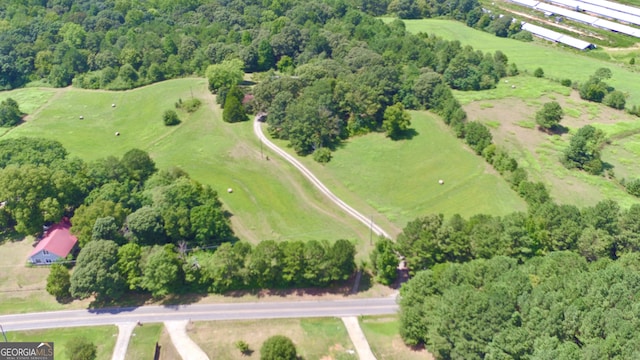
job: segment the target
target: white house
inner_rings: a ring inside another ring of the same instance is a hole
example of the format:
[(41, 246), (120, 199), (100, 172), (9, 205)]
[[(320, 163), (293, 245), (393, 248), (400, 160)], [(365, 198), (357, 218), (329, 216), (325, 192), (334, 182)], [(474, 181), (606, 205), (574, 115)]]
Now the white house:
[(38, 243), (29, 256), (29, 260), (32, 264), (41, 265), (50, 264), (60, 259), (63, 259), (70, 253), (77, 242), (77, 238), (71, 234), (69, 230), (72, 225), (67, 221), (63, 221), (50, 227), (49, 227), (45, 235)]

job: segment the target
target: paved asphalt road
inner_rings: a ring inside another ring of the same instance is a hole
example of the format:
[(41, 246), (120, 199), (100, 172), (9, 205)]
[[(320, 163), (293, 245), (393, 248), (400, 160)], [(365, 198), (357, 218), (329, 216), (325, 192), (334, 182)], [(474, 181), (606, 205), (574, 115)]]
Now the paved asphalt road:
[(194, 321), (289, 318), (318, 317), (334, 317), (393, 314), (398, 311), (395, 296), (383, 298), (373, 298), (338, 300), (310, 301), (232, 303), (180, 305), (162, 306), (144, 306), (140, 307), (86, 310), (75, 310), (8, 315), (0, 316), (0, 323), (6, 331), (83, 326), (108, 325), (129, 322), (138, 322), (147, 323), (189, 319)]
[(254, 121), (254, 132), (261, 141), (268, 147), (289, 162), (295, 167), (315, 186), (327, 197), (348, 214), (356, 219), (372, 230), (376, 234), (387, 238), (391, 238), (382, 228), (373, 222), (373, 220), (367, 217), (351, 207), (334, 194), (310, 171), (305, 166), (292, 156), (278, 147), (273, 143), (263, 134), (261, 124), (256, 118)]

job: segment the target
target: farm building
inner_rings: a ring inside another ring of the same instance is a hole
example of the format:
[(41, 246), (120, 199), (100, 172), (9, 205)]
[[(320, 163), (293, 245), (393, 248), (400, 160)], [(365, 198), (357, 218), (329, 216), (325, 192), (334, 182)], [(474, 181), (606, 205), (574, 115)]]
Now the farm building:
[(527, 23), (522, 23), (522, 29), (530, 32), (534, 35), (551, 41), (562, 43), (580, 50), (592, 49), (596, 46), (588, 42), (565, 35), (542, 27)]
[(33, 264), (37, 265), (46, 264), (50, 264), (58, 260), (66, 257), (73, 249), (77, 242), (77, 238), (70, 233), (71, 224), (67, 221), (63, 221), (50, 227), (29, 256), (29, 261)]

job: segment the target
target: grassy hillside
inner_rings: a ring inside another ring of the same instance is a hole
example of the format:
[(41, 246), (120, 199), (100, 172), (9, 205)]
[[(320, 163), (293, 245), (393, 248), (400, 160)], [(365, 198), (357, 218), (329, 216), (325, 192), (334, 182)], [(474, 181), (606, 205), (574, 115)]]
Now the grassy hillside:
[[(57, 139), (74, 155), (89, 161), (110, 155), (120, 156), (130, 149), (136, 147), (149, 152), (160, 168), (178, 166), (189, 172), (194, 179), (213, 186), (227, 207), (233, 214), (232, 220), (235, 230), (240, 237), (254, 242), (266, 239), (309, 239), (368, 238), (368, 230), (343, 214), (310, 186), (301, 175), (286, 163), (272, 156), (270, 161), (261, 158), (260, 143), (253, 134), (250, 123), (230, 124), (222, 122), (219, 108), (208, 91), (205, 79), (178, 79), (124, 92), (92, 91), (69, 88), (56, 90), (50, 101), (41, 100), (42, 107), (32, 111), (26, 122), (5, 134), (4, 137), (37, 136)], [(174, 127), (165, 127), (162, 122), (162, 112), (174, 108), (174, 103), (180, 98), (187, 99), (192, 96), (201, 99), (204, 105), (192, 115), (181, 113), (183, 123)], [(29, 88), (2, 94), (8, 96), (17, 96), (44, 98), (40, 93), (50, 94), (50, 89), (41, 90)], [(227, 193), (227, 188), (233, 188), (233, 193)]]
[[(436, 35), (448, 40), (458, 40), (464, 45), (470, 45), (479, 50), (493, 52), (499, 49), (508, 56), (510, 62), (515, 63), (521, 71), (527, 70), (531, 73), (540, 66), (545, 72), (545, 77), (560, 79), (569, 78), (575, 81), (584, 81), (600, 67), (609, 67), (613, 73), (613, 78), (608, 81), (614, 87), (628, 94), (627, 104), (631, 105), (636, 104), (640, 105), (640, 74), (625, 67), (584, 55), (578, 51), (550, 43), (526, 42), (497, 37), (491, 34), (471, 28), (460, 22), (448, 20), (432, 19), (420, 19), (418, 20), (404, 20), (407, 30), (414, 33), (422, 32)], [(386, 18), (385, 22), (393, 19)]]
[[(501, 177), (480, 158), (462, 144), (438, 117), (426, 112), (412, 112), (412, 126), (418, 134), (410, 140), (392, 141), (380, 133), (354, 138), (348, 141), (343, 148), (336, 152), (332, 161), (325, 166), (315, 164), (309, 159), (305, 159), (311, 169), (350, 203), (365, 200), (367, 205), (379, 211), (400, 228), (414, 218), (431, 213), (442, 213), (448, 216), (457, 213), (466, 217), (480, 213), (501, 215), (525, 208), (525, 204)], [(437, 183), (440, 179), (444, 180), (444, 186)]]

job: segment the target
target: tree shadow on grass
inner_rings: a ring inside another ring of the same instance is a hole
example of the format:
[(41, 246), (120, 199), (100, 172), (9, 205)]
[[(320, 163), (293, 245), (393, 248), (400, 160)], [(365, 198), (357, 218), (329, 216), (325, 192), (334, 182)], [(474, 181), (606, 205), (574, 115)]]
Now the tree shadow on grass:
[(179, 305), (183, 305), (196, 303), (208, 294), (196, 293), (188, 293), (186, 294), (173, 294), (166, 297), (160, 301), (160, 305), (167, 307), (174, 307)]
[(415, 130), (416, 129), (411, 128), (410, 129), (404, 130), (392, 137), (389, 137), (394, 141), (406, 140), (410, 140), (412, 139), (420, 133)]
[(13, 242), (22, 241), (25, 237), (16, 232), (15, 230), (11, 229), (7, 229), (7, 230), (0, 232), (0, 245), (1, 245), (7, 242)]
[(538, 130), (545, 133), (549, 135), (563, 135), (568, 133), (569, 132), (569, 128), (561, 125), (556, 125), (548, 129), (543, 128), (539, 126), (538, 125)]

